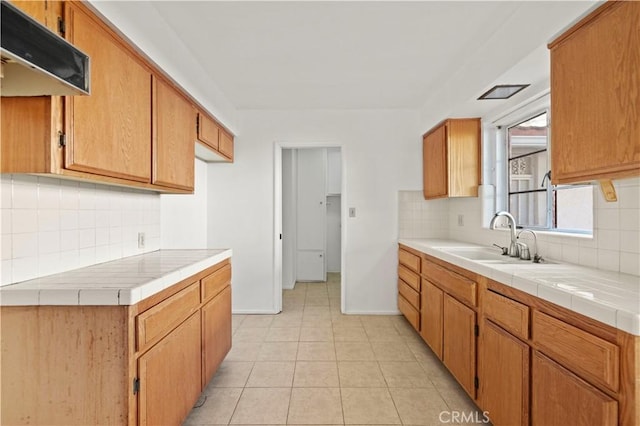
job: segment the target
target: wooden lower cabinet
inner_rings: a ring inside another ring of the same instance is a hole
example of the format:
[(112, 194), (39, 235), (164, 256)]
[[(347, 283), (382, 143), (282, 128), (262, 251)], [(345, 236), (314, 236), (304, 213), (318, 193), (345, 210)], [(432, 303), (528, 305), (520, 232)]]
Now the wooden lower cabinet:
[(529, 382), (530, 350), (529, 346), (490, 321), (484, 320), (483, 334), (479, 348), (479, 375), (481, 379), (479, 383), (480, 404), (494, 426), (513, 426), (520, 425), (525, 426), (529, 424)]
[(443, 291), (428, 281), (423, 279), (422, 281), (421, 306), (421, 336), (441, 360), (443, 356), (443, 299), (444, 295)]
[(531, 418), (533, 426), (597, 425), (602, 426), (614, 426), (618, 424), (618, 402), (578, 377), (541, 353), (534, 350), (532, 362), (532, 397)]
[(445, 293), (443, 300), (443, 362), (469, 395), (475, 399), (476, 346), (475, 328), (476, 324), (476, 313), (471, 309)]
[[(640, 424), (640, 338), (570, 310), (400, 244), (399, 291), (414, 301), (416, 291), (420, 296), (419, 313), (420, 325), (419, 332), (422, 338), (494, 425), (522, 425), (547, 426), (560, 425), (581, 426), (602, 425), (635, 426)], [(420, 285), (415, 288), (411, 284), (416, 273), (420, 278)]]
[(231, 288), (227, 285), (221, 292), (202, 307), (202, 383), (203, 387), (210, 381), (219, 366), (231, 347), (232, 326), (231, 321)]
[[(13, 425), (35, 424), (60, 425), (124, 424), (133, 425), (179, 425), (184, 421), (207, 382), (211, 378), (231, 347), (231, 266), (229, 260), (225, 260), (131, 306), (0, 306), (0, 402), (0, 424)], [(218, 290), (218, 294), (207, 293), (206, 288)]]
[(186, 417), (192, 408), (200, 393), (202, 387), (193, 385), (201, 381), (201, 358), (200, 311), (191, 316), (173, 331), (147, 352), (138, 359), (138, 370), (140, 387), (139, 393), (138, 412), (140, 425), (180, 424)]

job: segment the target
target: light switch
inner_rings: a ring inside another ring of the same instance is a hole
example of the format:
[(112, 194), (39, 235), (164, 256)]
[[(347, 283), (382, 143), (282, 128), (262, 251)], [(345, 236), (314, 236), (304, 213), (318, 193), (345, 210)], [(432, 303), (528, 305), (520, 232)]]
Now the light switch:
[(349, 207), (349, 217), (356, 217), (356, 211), (355, 207), (351, 207), (350, 209)]

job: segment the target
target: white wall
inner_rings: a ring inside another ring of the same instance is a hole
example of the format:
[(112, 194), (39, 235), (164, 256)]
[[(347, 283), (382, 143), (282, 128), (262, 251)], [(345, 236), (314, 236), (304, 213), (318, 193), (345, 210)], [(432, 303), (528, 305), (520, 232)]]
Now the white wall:
[(160, 194), (161, 222), (161, 248), (166, 249), (190, 249), (207, 248), (207, 210), (208, 206), (207, 175), (207, 163), (196, 158), (195, 165), (194, 194)]
[[(1, 220), (1, 285), (9, 284), (155, 250), (160, 249), (160, 196), (155, 193), (123, 188), (44, 177), (2, 174), (0, 178), (2, 199), (0, 212)], [(145, 232), (146, 240), (144, 249), (138, 249), (138, 232)]]
[(419, 189), (421, 177), (420, 135), (417, 111), (396, 110), (392, 111), (376, 110), (366, 111), (345, 110), (341, 111), (240, 111), (241, 132), (236, 141), (235, 162), (231, 167), (209, 165), (209, 234), (208, 243), (210, 247), (232, 247), (234, 251), (234, 312), (274, 312), (273, 230), (274, 216), (274, 142), (323, 142), (341, 145), (345, 171), (346, 192), (342, 202), (357, 209), (357, 217), (347, 219), (345, 247), (346, 268), (342, 271), (346, 286), (345, 305), (347, 313), (396, 313), (397, 217), (397, 191), (403, 189)]

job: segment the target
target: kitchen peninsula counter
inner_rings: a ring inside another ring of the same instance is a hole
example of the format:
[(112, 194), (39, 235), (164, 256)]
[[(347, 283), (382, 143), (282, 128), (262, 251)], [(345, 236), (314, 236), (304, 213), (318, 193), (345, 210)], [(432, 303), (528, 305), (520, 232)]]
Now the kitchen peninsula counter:
[(133, 305), (160, 292), (176, 283), (231, 257), (232, 249), (196, 249), (192, 250), (160, 250), (107, 262), (0, 287), (0, 306), (61, 305), (86, 305), (90, 306), (107, 305)]

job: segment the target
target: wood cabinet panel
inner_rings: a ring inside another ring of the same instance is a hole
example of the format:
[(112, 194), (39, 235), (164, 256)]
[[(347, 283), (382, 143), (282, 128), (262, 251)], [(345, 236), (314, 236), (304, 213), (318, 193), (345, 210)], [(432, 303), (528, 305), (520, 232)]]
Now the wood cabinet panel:
[(421, 336), (439, 358), (443, 359), (443, 301), (444, 295), (443, 291), (423, 278), (422, 282), (421, 305)]
[(534, 311), (532, 325), (532, 339), (541, 349), (544, 353), (562, 364), (584, 378), (598, 384), (605, 386), (614, 391), (619, 389), (619, 348), (615, 345), (586, 332), (538, 311)]
[(420, 312), (409, 302), (405, 299), (402, 295), (398, 294), (398, 308), (412, 326), (418, 331), (420, 331)]
[(399, 263), (405, 266), (416, 273), (420, 273), (420, 256), (416, 255), (405, 250), (400, 249), (398, 255)]
[(58, 35), (58, 20), (62, 15), (62, 1), (44, 0), (11, 0), (10, 2), (22, 11), (33, 18), (37, 21), (45, 26)]
[(65, 2), (65, 13), (68, 24), (67, 36), (70, 42), (90, 56), (92, 72), (91, 81), (91, 96), (72, 96), (65, 99), (67, 145), (65, 155), (65, 168), (73, 170), (143, 182), (151, 182), (151, 72), (127, 51), (102, 23), (72, 2)]
[[(51, 119), (52, 103), (52, 97), (1, 97), (2, 136), (1, 155), (2, 173), (24, 173), (31, 172), (44, 173), (50, 170), (50, 158), (47, 154), (51, 145), (53, 124)], [(12, 143), (12, 141), (20, 141), (20, 143)]]
[(230, 284), (231, 280), (231, 264), (227, 264), (206, 277), (202, 278), (203, 294), (203, 301), (206, 301), (217, 294)]
[(476, 345), (475, 332), (476, 319), (476, 315), (474, 311), (445, 293), (443, 301), (443, 362), (465, 390), (475, 400)]
[(140, 383), (139, 398), (139, 425), (181, 424), (191, 410), (201, 391), (201, 366), (202, 360), (200, 351), (201, 339), (201, 322), (200, 311), (197, 311), (150, 350), (138, 359), (138, 367)]
[(618, 424), (617, 401), (606, 395), (555, 362), (538, 352), (534, 350), (532, 364), (532, 397), (531, 418), (533, 426), (599, 425), (604, 426), (613, 426)]
[(420, 276), (417, 274), (411, 271), (402, 265), (399, 265), (398, 270), (398, 274), (400, 278), (406, 283), (412, 287), (417, 291), (420, 292)]
[(211, 119), (208, 115), (198, 112), (198, 134), (197, 136), (200, 141), (212, 148), (219, 151), (220, 128), (216, 122)]
[(423, 191), (425, 199), (431, 199), (447, 197), (477, 197), (481, 171), (481, 138), (480, 119), (476, 118), (468, 119), (448, 119), (436, 126), (423, 136)]
[(453, 295), (458, 299), (467, 303), (472, 306), (476, 306), (476, 282), (460, 275), (450, 270), (440, 266), (432, 262), (423, 259), (422, 266), (422, 275), (424, 276), (447, 292)]
[(605, 4), (549, 45), (551, 52), (551, 133), (552, 183), (569, 183), (604, 178), (616, 178), (640, 174), (640, 46), (640, 4), (636, 2), (618, 2), (612, 1)]
[(220, 131), (219, 148), (219, 152), (233, 161), (234, 155), (234, 140), (232, 135), (222, 129)]
[(485, 320), (479, 351), (479, 392), (480, 404), (484, 411), (488, 412), (493, 425), (498, 426), (527, 426), (529, 422), (529, 401), (530, 349), (528, 345), (508, 333), (490, 321)]
[(199, 283), (195, 282), (188, 287), (137, 316), (137, 347), (139, 351), (146, 346), (162, 337), (186, 318), (198, 309), (200, 301), (200, 290)]
[(529, 307), (513, 300), (491, 291), (485, 291), (483, 298), (483, 312), (485, 316), (493, 321), (515, 336), (525, 340), (529, 339)]
[(425, 199), (429, 199), (446, 197), (448, 193), (448, 179), (447, 150), (447, 128), (443, 125), (423, 137), (423, 190)]
[(120, 306), (2, 306), (0, 310), (0, 372), (1, 378), (0, 423), (4, 425), (56, 425), (127, 424), (132, 377), (134, 373), (129, 368), (129, 360), (133, 349), (128, 337), (127, 329), (121, 325), (127, 323), (128, 307)]
[(204, 387), (211, 379), (219, 366), (231, 348), (232, 343), (231, 304), (231, 288), (227, 285), (220, 293), (202, 308), (202, 361), (203, 365), (202, 370), (202, 386)]
[(399, 294), (411, 304), (416, 310), (420, 311), (420, 293), (400, 279), (398, 281), (398, 288)]
[(159, 185), (188, 190), (194, 190), (194, 166), (196, 133), (193, 118), (195, 114), (195, 109), (189, 100), (160, 78), (154, 77), (152, 98), (153, 102), (153, 118), (152, 147), (153, 163), (152, 183)]

